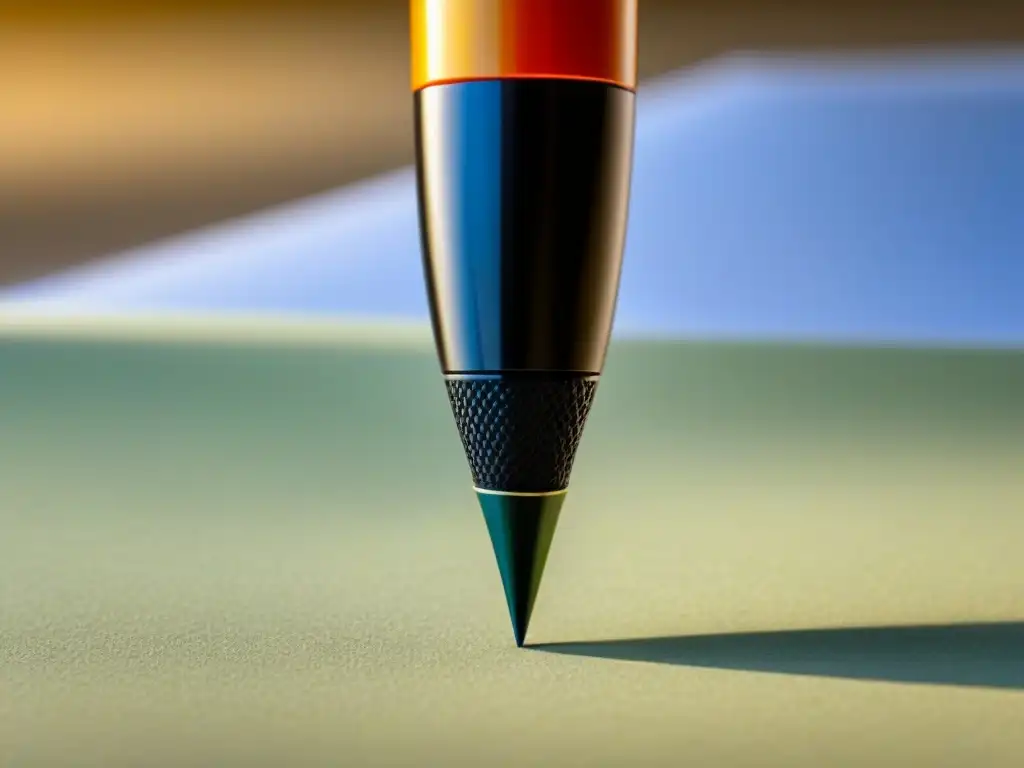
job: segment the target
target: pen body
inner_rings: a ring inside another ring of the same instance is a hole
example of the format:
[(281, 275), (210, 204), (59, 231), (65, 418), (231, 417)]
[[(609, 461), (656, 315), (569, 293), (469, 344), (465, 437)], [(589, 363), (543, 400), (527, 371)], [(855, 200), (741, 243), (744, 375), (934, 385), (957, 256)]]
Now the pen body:
[(447, 391), (501, 575), (517, 645), (522, 645), (586, 420), (592, 404), (612, 328), (626, 228), (634, 132), (637, 0), (410, 0), (419, 208), (423, 261), (435, 340)]

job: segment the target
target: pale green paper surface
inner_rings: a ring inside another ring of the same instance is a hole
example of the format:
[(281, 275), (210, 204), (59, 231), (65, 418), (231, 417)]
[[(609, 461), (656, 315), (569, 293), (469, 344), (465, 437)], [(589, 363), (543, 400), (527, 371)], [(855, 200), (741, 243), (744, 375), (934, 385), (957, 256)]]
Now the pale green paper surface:
[[(498, 577), (427, 334), (323, 327), (276, 334), (270, 325), (217, 341), (171, 326), (157, 338), (140, 324), (118, 333), (44, 334), (7, 325), (0, 339), (0, 766), (243, 765), (1019, 765), (1024, 753), (1024, 690), (840, 679), (584, 658), (514, 648)], [(528, 640), (533, 643), (780, 629), (1024, 619), (1024, 357), (1021, 353), (827, 349), (661, 343), (614, 345), (580, 453)]]

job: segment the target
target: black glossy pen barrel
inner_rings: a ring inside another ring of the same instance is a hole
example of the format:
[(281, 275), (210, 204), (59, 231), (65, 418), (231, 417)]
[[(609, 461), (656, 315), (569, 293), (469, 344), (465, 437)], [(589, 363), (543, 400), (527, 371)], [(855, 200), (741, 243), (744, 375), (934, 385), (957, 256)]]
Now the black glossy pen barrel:
[(635, 93), (614, 85), (581, 80), (524, 78), (431, 85), (415, 93), (417, 164), (423, 253), (433, 327), (442, 368), (446, 374), (524, 372), (557, 372), (593, 376), (602, 370), (615, 310), (626, 225), (632, 157)]

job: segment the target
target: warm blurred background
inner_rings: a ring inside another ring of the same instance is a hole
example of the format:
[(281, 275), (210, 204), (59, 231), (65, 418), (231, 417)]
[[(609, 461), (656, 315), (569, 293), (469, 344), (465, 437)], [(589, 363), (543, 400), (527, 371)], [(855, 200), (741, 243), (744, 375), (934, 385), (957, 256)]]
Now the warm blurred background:
[[(102, 2), (98, 0), (0, 2), (0, 284), (31, 278), (111, 252), (351, 182), (411, 161), (410, 99), (407, 88), (407, 2), (403, 0), (339, 0)], [(641, 0), (641, 74), (648, 77), (729, 52), (752, 50), (911, 48), (923, 44), (975, 45), (1016, 43), (1024, 38), (1024, 17), (1003, 1), (945, 2), (938, 0)]]

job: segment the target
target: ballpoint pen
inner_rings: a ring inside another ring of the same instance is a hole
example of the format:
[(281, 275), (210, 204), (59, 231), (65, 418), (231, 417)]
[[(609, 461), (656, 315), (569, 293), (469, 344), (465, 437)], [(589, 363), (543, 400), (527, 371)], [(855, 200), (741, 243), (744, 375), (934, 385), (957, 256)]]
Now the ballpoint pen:
[(434, 336), (448, 394), (501, 575), (517, 645), (522, 646), (575, 457), (604, 363), (616, 304), (626, 228), (632, 160), (637, 70), (637, 0), (411, 0), (412, 88), (414, 96), (419, 212), (424, 268)]

